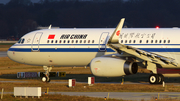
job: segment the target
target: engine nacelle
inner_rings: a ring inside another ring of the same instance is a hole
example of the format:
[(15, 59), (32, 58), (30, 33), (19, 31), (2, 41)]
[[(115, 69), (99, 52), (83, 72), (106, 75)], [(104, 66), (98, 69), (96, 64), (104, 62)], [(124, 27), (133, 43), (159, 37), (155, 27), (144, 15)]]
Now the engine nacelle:
[(137, 63), (127, 61), (127, 60), (117, 58), (105, 57), (96, 57), (98, 58), (94, 58), (91, 62), (90, 65), (90, 69), (93, 74), (93, 75), (97, 76), (106, 77), (116, 77), (125, 75), (136, 74), (138, 70), (138, 66)]

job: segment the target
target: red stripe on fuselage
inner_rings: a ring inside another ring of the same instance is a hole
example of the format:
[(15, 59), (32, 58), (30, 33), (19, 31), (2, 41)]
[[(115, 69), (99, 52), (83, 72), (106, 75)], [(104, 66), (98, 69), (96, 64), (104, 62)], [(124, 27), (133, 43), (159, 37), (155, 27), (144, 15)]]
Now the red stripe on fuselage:
[(161, 68), (157, 68), (157, 73), (163, 74), (167, 74), (171, 73), (172, 74), (176, 73), (180, 73), (180, 69), (169, 69)]

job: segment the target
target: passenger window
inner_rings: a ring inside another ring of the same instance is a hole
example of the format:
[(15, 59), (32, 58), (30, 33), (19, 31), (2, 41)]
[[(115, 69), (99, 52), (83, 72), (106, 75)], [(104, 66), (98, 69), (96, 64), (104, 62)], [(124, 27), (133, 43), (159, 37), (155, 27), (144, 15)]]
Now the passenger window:
[(78, 40), (76, 40), (76, 43), (78, 43)]
[(47, 40), (47, 43), (49, 43), (49, 40)]
[(53, 43), (53, 40), (50, 42)]
[(74, 41), (73, 39), (71, 43), (74, 43)]
[(134, 40), (134, 44), (136, 41), (137, 40)]
[(94, 43), (94, 40), (92, 40), (92, 43)]
[(71, 40), (68, 40), (68, 44), (70, 41)]
[(168, 43), (170, 43), (170, 40), (168, 40)]
[(54, 42), (57, 43), (57, 40)]
[(61, 40), (58, 42), (61, 43)]
[(153, 43), (153, 40), (151, 40), (151, 43)]
[(84, 43), (86, 43), (86, 40), (84, 40)]
[(161, 43), (161, 40), (159, 40), (159, 43)]
[(164, 40), (164, 43), (166, 43), (166, 40)]
[(142, 40), (140, 40), (140, 43), (142, 43)]
[(64, 40), (64, 43), (66, 43), (66, 40)]
[(82, 40), (80, 40), (80, 43), (82, 43)]
[(157, 43), (157, 40), (154, 42)]
[(148, 43), (148, 40), (145, 42)]
[(88, 43), (90, 43), (90, 40), (88, 40)]
[(121, 40), (121, 43), (123, 43), (123, 40)]
[(131, 40), (129, 40), (129, 43), (131, 43)]
[(127, 43), (127, 40), (125, 40), (125, 43)]

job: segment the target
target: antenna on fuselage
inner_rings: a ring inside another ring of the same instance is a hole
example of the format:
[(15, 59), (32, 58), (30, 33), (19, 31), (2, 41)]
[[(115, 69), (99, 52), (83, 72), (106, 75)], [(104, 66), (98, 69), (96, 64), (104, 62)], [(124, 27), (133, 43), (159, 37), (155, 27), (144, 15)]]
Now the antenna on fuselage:
[(51, 25), (52, 26), (51, 24), (48, 29), (51, 29)]

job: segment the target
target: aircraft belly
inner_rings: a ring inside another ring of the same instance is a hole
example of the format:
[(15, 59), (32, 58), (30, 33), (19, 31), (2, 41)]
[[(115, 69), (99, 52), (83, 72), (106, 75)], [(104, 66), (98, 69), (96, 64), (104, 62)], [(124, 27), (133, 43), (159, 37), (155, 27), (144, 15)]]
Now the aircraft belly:
[(164, 77), (180, 77), (180, 74), (178, 73), (174, 74), (163, 74)]

